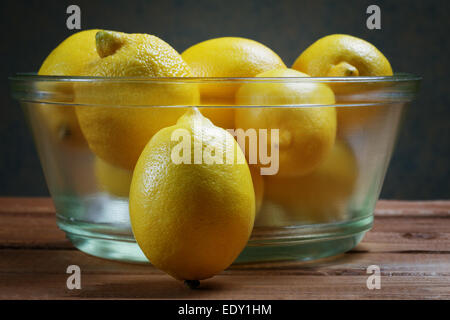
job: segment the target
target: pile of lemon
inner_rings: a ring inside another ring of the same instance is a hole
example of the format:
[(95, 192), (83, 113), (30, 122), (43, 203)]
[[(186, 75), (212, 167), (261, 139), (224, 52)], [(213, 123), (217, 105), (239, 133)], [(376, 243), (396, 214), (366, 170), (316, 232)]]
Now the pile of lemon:
[[(275, 226), (282, 220), (313, 222), (330, 222), (340, 218), (358, 174), (357, 164), (351, 149), (338, 135), (339, 131), (363, 124), (364, 116), (358, 115), (333, 107), (276, 108), (272, 105), (335, 105), (335, 89), (321, 82), (249, 82), (241, 84), (231, 81), (226, 83), (189, 81), (177, 84), (162, 81), (151, 86), (139, 81), (119, 81), (79, 82), (57, 88), (68, 93), (68, 102), (77, 103), (77, 107), (62, 107), (42, 108), (43, 119), (58, 141), (79, 147), (87, 145), (96, 156), (95, 167), (99, 187), (115, 196), (129, 197), (130, 218), (134, 235), (139, 245), (152, 264), (179, 280), (199, 280), (209, 278), (227, 268), (237, 257), (247, 243), (255, 222), (259, 225)], [(39, 70), (40, 75), (146, 78), (161, 77), (273, 77), (382, 76), (393, 75), (388, 59), (369, 42), (347, 35), (331, 35), (320, 39), (305, 50), (289, 69), (275, 52), (261, 43), (243, 38), (227, 37), (208, 40), (192, 46), (180, 54), (163, 40), (149, 34), (131, 34), (101, 30), (87, 30), (72, 35), (51, 52)], [(227, 129), (279, 129), (279, 172), (273, 176), (260, 176), (260, 164), (248, 165), (245, 154)], [(189, 133), (189, 148), (200, 147), (204, 160), (196, 164), (174, 163), (172, 156), (178, 142), (173, 140), (173, 133)], [(149, 106), (213, 106), (208, 108), (182, 107), (142, 107)], [(225, 165), (210, 160), (214, 158), (228, 159)], [(232, 108), (239, 105), (267, 107), (247, 108)], [(273, 214), (281, 208), (283, 212), (277, 217)]]

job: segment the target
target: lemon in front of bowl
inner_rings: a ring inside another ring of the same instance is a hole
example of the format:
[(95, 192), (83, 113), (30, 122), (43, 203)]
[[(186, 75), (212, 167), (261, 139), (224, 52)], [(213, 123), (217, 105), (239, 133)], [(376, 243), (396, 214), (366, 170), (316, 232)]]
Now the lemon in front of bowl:
[[(387, 58), (372, 44), (362, 39), (348, 35), (342, 34), (334, 34), (321, 38), (308, 47), (295, 61), (292, 68), (310, 75), (314, 77), (340, 77), (363, 76), (393, 76), (392, 68)], [(365, 124), (377, 114), (378, 109), (371, 107), (338, 107), (338, 131), (347, 132), (352, 129), (360, 127)], [(357, 95), (361, 96), (366, 92), (374, 89), (376, 85), (343, 83), (337, 83), (332, 86), (337, 95), (337, 102), (343, 104), (350, 103), (355, 105), (359, 103), (369, 103), (373, 101), (356, 101), (352, 98)], [(339, 98), (341, 93), (343, 98)]]
[[(189, 83), (147, 80), (152, 77), (186, 77), (191, 76), (191, 70), (181, 57), (172, 47), (162, 40), (154, 36), (146, 34), (128, 34), (111, 31), (98, 31), (95, 38), (97, 57), (83, 69), (82, 75), (117, 78), (109, 81), (80, 82), (75, 87), (75, 101), (83, 106), (77, 107), (76, 111), (82, 131), (92, 151), (98, 156), (113, 165), (132, 170), (143, 148), (154, 134), (162, 128), (175, 124), (177, 120), (187, 109), (173, 106), (197, 105), (199, 98), (198, 85)], [(119, 77), (132, 78), (131, 80), (118, 79)], [(140, 80), (143, 76), (146, 80)], [(171, 106), (167, 108), (160, 106)]]
[[(333, 91), (324, 84), (317, 82), (295, 82), (287, 80), (283, 82), (251, 82), (243, 84), (236, 94), (236, 100), (238, 104), (248, 106), (262, 106), (260, 107), (240, 108), (236, 110), (236, 128), (245, 129), (268, 130), (279, 129), (278, 141), (272, 141), (272, 134), (267, 132), (267, 150), (279, 153), (279, 168), (278, 175), (303, 175), (312, 171), (323, 161), (330, 151), (334, 143), (336, 134), (336, 111), (334, 107), (320, 107), (316, 105), (333, 105), (335, 101)], [(277, 69), (259, 74), (256, 77), (309, 77), (305, 74), (291, 69)], [(311, 107), (299, 106), (295, 105), (311, 105)], [(272, 145), (277, 150), (270, 150)], [(260, 147), (262, 142), (257, 142)]]
[[(236, 37), (223, 37), (204, 41), (194, 45), (187, 49), (182, 53), (182, 57), (192, 69), (193, 75), (197, 77), (253, 77), (262, 72), (278, 68), (286, 67), (282, 60), (276, 53), (266, 46), (256, 41), (244, 38)], [(217, 83), (213, 82), (200, 85), (201, 99), (202, 105), (214, 105), (230, 106), (234, 105), (234, 95), (239, 86), (235, 83), (222, 81), (221, 83)], [(234, 128), (234, 118), (233, 109), (229, 108), (202, 108), (201, 112), (207, 117), (216, 125), (228, 129)]]
[(346, 142), (337, 140), (331, 152), (322, 164), (308, 175), (298, 177), (265, 176), (265, 195), (267, 199), (277, 205), (282, 207), (284, 211), (288, 213), (291, 224), (312, 223), (324, 223), (336, 221), (341, 221), (349, 218), (348, 209), (350, 199), (355, 186), (358, 175), (358, 167), (357, 162), (352, 150)]
[[(96, 58), (95, 35), (99, 30), (84, 30), (76, 33), (67, 38), (54, 49), (47, 57), (38, 71), (38, 75), (47, 76), (75, 76), (80, 75), (81, 71), (85, 66)], [(52, 136), (58, 141), (68, 145), (78, 147), (87, 145), (82, 133), (76, 116), (74, 107), (61, 105), (46, 104), (39, 108), (48, 127)], [(38, 82), (39, 90), (52, 92), (53, 94), (58, 93), (59, 102), (64, 102), (69, 103), (73, 101), (73, 88), (71, 83)]]
[(233, 137), (225, 130), (215, 126), (195, 108), (191, 108), (178, 121), (176, 125), (162, 129), (152, 138), (143, 151), (134, 170), (129, 199), (131, 225), (136, 240), (142, 250), (152, 264), (178, 280), (200, 280), (212, 277), (226, 268), (234, 261), (245, 246), (252, 231), (255, 214), (255, 195), (250, 171), (243, 154)]

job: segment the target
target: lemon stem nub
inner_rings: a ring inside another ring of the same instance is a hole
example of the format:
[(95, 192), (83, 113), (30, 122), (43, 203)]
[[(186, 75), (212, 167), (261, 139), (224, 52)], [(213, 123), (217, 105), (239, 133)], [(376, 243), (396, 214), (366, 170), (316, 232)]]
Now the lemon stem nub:
[(200, 283), (200, 281), (198, 280), (186, 280), (185, 279), (184, 284), (187, 286), (191, 289), (195, 289), (199, 287)]
[(339, 64), (333, 65), (331, 67), (327, 75), (327, 76), (334, 77), (343, 77), (358, 76), (359, 72), (357, 68), (350, 64), (346, 62), (340, 62)]
[(122, 46), (123, 42), (123, 38), (119, 32), (107, 31), (102, 30), (96, 33), (96, 49), (98, 54), (102, 58), (109, 56), (113, 54)]

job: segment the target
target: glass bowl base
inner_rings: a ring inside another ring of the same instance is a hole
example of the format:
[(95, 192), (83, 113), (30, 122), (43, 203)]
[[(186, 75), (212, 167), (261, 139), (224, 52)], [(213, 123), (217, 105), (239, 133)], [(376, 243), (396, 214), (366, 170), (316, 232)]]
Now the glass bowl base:
[[(309, 261), (341, 254), (354, 248), (362, 239), (364, 235), (372, 226), (373, 216), (343, 222), (323, 224), (272, 228), (255, 228), (248, 245), (233, 264), (247, 263), (298, 260), (296, 261)], [(92, 224), (84, 223), (58, 216), (57, 224), (65, 233), (74, 246), (83, 252), (97, 257), (125, 262), (138, 263), (149, 263), (132, 236), (119, 231), (115, 231), (112, 225), (100, 227), (98, 223)]]

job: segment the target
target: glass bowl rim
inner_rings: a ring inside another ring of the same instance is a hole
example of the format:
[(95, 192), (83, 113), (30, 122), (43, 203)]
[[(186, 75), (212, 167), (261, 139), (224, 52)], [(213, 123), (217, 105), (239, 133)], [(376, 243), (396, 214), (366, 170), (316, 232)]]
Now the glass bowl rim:
[[(290, 103), (279, 103), (275, 102), (262, 105), (258, 102), (243, 105), (220, 100), (201, 100), (194, 103), (190, 100), (182, 101), (158, 101), (151, 104), (137, 104), (133, 102), (126, 104), (106, 104), (109, 106), (158, 107), (186, 107), (190, 106), (205, 107), (260, 107), (289, 107), (332, 106), (369, 106), (387, 103), (410, 102), (416, 97), (421, 83), (421, 77), (405, 73), (397, 73), (392, 76), (364, 77), (300, 77), (268, 78), (244, 77), (178, 77), (152, 78), (136, 77), (132, 78), (124, 77), (93, 77), (71, 76), (45, 76), (34, 73), (23, 73), (9, 78), (11, 85), (12, 97), (18, 101), (27, 102), (76, 106), (104, 106), (105, 104), (97, 101), (88, 102), (75, 101), (71, 94), (60, 92), (54, 84), (83, 85), (110, 85), (138, 84), (143, 85), (171, 85), (186, 86), (190, 85), (237, 86), (245, 84), (284, 84), (288, 85), (301, 84), (323, 84), (331, 86), (350, 85), (350, 90), (338, 91), (333, 90), (336, 98), (336, 103), (331, 104), (303, 103), (296, 104)], [(362, 91), (360, 86), (367, 86)]]
[(16, 75), (9, 77), (10, 81), (53, 82), (111, 82), (109, 83), (120, 82), (159, 83), (230, 83), (238, 82), (239, 83), (259, 83), (263, 82), (276, 83), (306, 83), (310, 82), (331, 83), (371, 83), (382, 82), (386, 83), (411, 82), (417, 82), (422, 80), (422, 77), (407, 73), (396, 73), (391, 76), (366, 76), (344, 77), (102, 77), (80, 76), (67, 76), (39, 75), (35, 73), (17, 73)]

